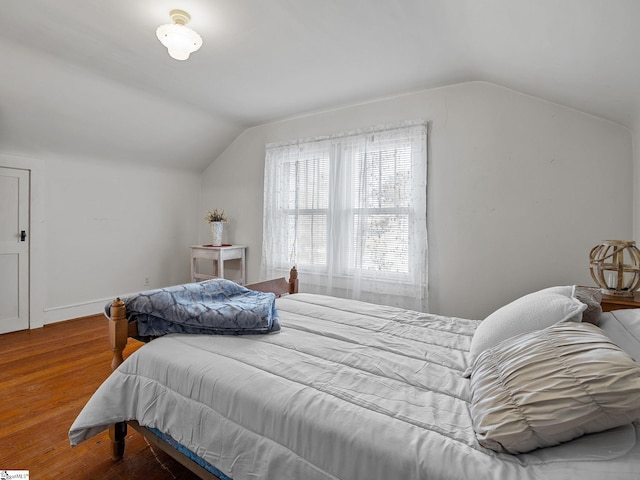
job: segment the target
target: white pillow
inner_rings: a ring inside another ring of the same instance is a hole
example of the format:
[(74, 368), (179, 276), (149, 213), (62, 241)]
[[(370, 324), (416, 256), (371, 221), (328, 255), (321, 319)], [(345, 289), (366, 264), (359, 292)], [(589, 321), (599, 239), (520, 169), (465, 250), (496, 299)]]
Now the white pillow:
[(471, 364), (480, 353), (504, 340), (516, 335), (538, 330), (563, 321), (582, 321), (582, 312), (588, 307), (574, 296), (575, 286), (561, 286), (547, 288), (524, 296), (502, 307), (487, 317), (481, 322), (473, 336), (470, 347)]
[(587, 305), (587, 309), (583, 313), (582, 318), (582, 322), (586, 322), (598, 325), (603, 312), (601, 306), (602, 294), (599, 288), (589, 287), (575, 286), (574, 297)]
[(604, 313), (601, 317), (601, 321), (598, 325), (607, 335), (612, 341), (634, 358), (640, 364), (640, 309), (623, 309)]
[(559, 444), (589, 433), (599, 432), (630, 423), (640, 417), (640, 367), (630, 356), (611, 341), (602, 330), (590, 323), (565, 322), (556, 324), (542, 330), (515, 336), (481, 353), (474, 365), (470, 383), (471, 393), (470, 410), (476, 435), (480, 444), (492, 450), (516, 454)]

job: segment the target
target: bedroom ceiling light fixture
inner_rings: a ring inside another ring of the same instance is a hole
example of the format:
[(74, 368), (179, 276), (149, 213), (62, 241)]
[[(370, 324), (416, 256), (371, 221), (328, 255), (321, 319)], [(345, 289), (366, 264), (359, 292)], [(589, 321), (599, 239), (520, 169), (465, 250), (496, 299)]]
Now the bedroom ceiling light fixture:
[(619, 296), (633, 296), (640, 285), (640, 252), (633, 241), (615, 240), (607, 240), (592, 248), (590, 255), (590, 272), (593, 279), (604, 294)]
[(199, 34), (185, 25), (192, 19), (189, 14), (182, 10), (173, 10), (169, 13), (174, 24), (167, 24), (159, 26), (156, 31), (156, 35), (160, 41), (168, 50), (169, 55), (176, 60), (185, 60), (189, 58), (190, 54), (198, 50), (201, 46), (203, 42)]

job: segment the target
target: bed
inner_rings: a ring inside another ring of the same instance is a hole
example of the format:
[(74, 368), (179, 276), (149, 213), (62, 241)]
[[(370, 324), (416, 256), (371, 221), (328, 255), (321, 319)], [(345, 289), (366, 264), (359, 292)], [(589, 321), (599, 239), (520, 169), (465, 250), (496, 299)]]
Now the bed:
[(440, 316), (336, 298), (297, 292), (297, 274), (288, 281), (282, 280), (253, 286), (258, 290), (285, 294), (274, 300), (283, 330), (276, 334), (247, 335), (170, 334), (152, 340), (123, 362), (122, 353), (128, 334), (136, 335), (136, 323), (127, 322), (122, 302), (113, 303), (110, 322), (114, 372), (95, 393), (74, 422), (69, 434), (72, 446), (110, 427), (114, 460), (123, 456), (127, 423), (204, 478), (241, 479), (482, 479), (505, 478), (532, 479), (639, 479), (640, 464), (640, 369), (634, 359), (640, 357), (640, 310), (601, 313), (595, 299), (579, 295), (575, 287), (556, 287), (527, 295), (498, 310), (483, 321)]

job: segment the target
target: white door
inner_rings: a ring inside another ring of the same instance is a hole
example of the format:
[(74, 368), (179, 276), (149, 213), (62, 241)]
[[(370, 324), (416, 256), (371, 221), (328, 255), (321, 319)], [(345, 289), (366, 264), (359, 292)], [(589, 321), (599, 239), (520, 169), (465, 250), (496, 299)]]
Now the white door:
[(0, 333), (29, 329), (29, 232), (30, 172), (26, 170), (0, 167)]

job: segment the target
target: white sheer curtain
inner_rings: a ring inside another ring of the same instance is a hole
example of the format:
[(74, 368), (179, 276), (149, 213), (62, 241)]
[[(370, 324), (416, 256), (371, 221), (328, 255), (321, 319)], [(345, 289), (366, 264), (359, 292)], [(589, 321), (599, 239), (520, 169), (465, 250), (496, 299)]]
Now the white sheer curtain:
[(301, 290), (427, 311), (428, 256), (426, 219), (427, 163), (427, 128), (425, 123), (407, 122), (367, 130), (283, 144), (269, 144), (266, 149), (265, 168), (262, 273), (265, 279), (285, 275), (291, 266), (296, 265), (301, 277)]

